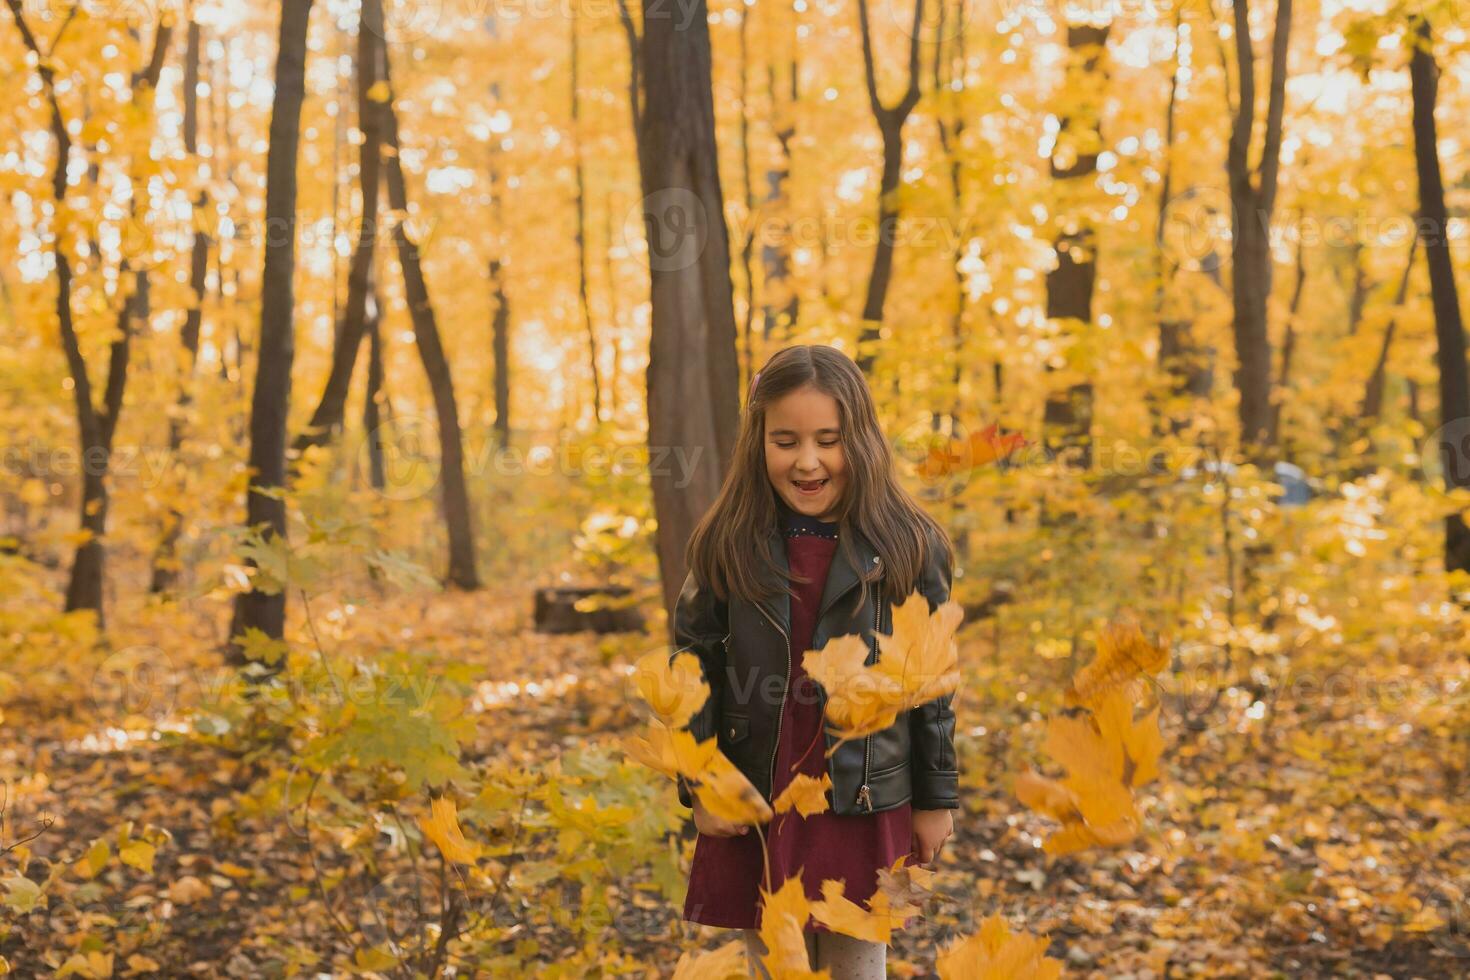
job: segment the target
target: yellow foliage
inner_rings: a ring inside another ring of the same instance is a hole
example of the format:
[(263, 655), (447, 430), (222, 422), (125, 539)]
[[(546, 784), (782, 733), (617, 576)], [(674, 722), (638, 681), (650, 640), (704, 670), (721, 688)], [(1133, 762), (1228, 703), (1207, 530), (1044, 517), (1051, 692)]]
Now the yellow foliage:
[(835, 638), (819, 651), (806, 651), (802, 661), (804, 668), (825, 690), (827, 697), (825, 713), (840, 742), (862, 737), (892, 725), (899, 713), (955, 691), (960, 683), (955, 632), (964, 616), (962, 606), (952, 601), (942, 604), (930, 615), (926, 598), (917, 590), (893, 608), (893, 634), (878, 634), (879, 656), (872, 666), (866, 664), (868, 649), (865, 639), (854, 635)]
[(827, 879), (822, 882), (822, 900), (811, 903), (811, 913), (814, 918), (836, 932), (862, 940), (887, 944), (891, 939), (892, 920), (886, 896), (879, 890), (870, 902), (871, 911), (863, 908), (844, 896), (845, 887), (842, 881)]
[(1126, 843), (1136, 835), (1140, 821), (1133, 802), (1132, 789), (1156, 778), (1164, 741), (1158, 727), (1158, 706), (1135, 722), (1132, 701), (1144, 671), (1160, 671), (1168, 661), (1163, 649), (1147, 642), (1135, 624), (1110, 625), (1103, 630), (1095, 659), (1078, 673), (1067, 693), (1068, 702), (1089, 709), (1073, 716), (1054, 717), (1049, 721), (1043, 745), (1047, 755), (1068, 772), (1059, 782), (1030, 771), (1017, 777), (1014, 792), (1024, 804), (1063, 823), (1062, 829), (1049, 837), (1043, 848), (1049, 854), (1065, 854), (1095, 846), (1113, 847)]
[(706, 702), (710, 692), (696, 655), (681, 651), (671, 658), (661, 651), (653, 651), (638, 659), (634, 668), (635, 683), (639, 694), (664, 723), (675, 728), (687, 725), (691, 718)]
[(419, 818), (419, 825), (423, 832), (438, 848), (447, 861), (458, 863), (473, 863), (479, 856), (481, 848), (466, 841), (457, 822), (457, 808), (453, 800), (443, 797), (432, 800), (430, 816)]
[(686, 952), (678, 959), (673, 976), (674, 980), (743, 980), (749, 975), (743, 941), (737, 939), (727, 943), (715, 950), (694, 956)]
[(1062, 965), (1059, 961), (1045, 957), (1047, 939), (1033, 937), (1025, 933), (1011, 933), (1004, 918), (997, 914), (984, 920), (979, 931), (947, 947), (937, 958), (936, 969), (942, 980), (1053, 980), (1061, 975)]
[(794, 808), (802, 817), (826, 811), (829, 807), (825, 793), (833, 787), (830, 774), (824, 773), (820, 781), (806, 774), (802, 773), (796, 775), (774, 802), (775, 813), (784, 813)]
[(759, 933), (767, 951), (760, 959), (774, 980), (806, 980), (810, 978), (831, 978), (828, 971), (811, 971), (804, 930), (811, 913), (811, 907), (799, 876), (786, 880), (774, 894), (761, 890), (762, 912)]

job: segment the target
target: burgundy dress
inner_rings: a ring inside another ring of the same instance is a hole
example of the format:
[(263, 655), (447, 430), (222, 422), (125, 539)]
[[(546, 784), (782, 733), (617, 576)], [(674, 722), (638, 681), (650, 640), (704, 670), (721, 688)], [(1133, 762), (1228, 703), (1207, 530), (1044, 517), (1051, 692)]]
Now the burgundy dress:
[[(799, 871), (808, 898), (820, 899), (823, 879), (836, 879), (845, 882), (844, 897), (861, 905), (877, 891), (877, 871), (912, 853), (912, 811), (908, 802), (896, 808), (872, 814), (841, 815), (825, 812), (803, 817), (794, 810), (776, 815), (766, 829), (772, 893)], [(781, 724), (772, 797), (774, 801), (798, 772), (820, 779), (827, 771), (821, 707), (815, 683), (800, 665), (801, 654), (810, 648), (828, 569), (837, 546), (837, 523), (825, 523), (783, 508), (782, 521), (790, 570), (812, 579), (809, 583), (792, 582), (797, 594), (791, 605), (791, 668)], [(759, 889), (764, 885), (765, 869), (759, 836), (754, 828), (745, 834), (728, 837), (699, 835), (691, 868), (683, 918), (700, 924), (733, 928), (760, 928)], [(825, 931), (825, 927), (813, 921), (809, 928)]]

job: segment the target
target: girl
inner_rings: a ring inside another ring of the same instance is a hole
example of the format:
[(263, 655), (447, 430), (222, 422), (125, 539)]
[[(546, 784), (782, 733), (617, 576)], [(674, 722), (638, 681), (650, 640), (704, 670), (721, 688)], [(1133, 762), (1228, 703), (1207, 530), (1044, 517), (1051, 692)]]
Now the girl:
[[(801, 667), (802, 654), (844, 634), (864, 634), (878, 656), (875, 632), (891, 633), (891, 606), (918, 589), (933, 610), (949, 598), (952, 556), (948, 536), (899, 484), (868, 386), (854, 361), (830, 345), (800, 345), (781, 350), (754, 376), (731, 467), (717, 500), (693, 533), (686, 553), (690, 570), (673, 615), (675, 643), (698, 656), (712, 694), (688, 726), (695, 739), (718, 738), (718, 747), (770, 802), (799, 774), (831, 777), (827, 811), (804, 818), (793, 810), (775, 817), (766, 831), (766, 855), (751, 828), (729, 824), (704, 810), (681, 780), (679, 794), (699, 829), (683, 917), (692, 922), (743, 929), (753, 968), (761, 972), (759, 888), (774, 891), (799, 872), (808, 897), (818, 900), (823, 879), (842, 880), (846, 897), (861, 905), (877, 891), (877, 871), (907, 856), (931, 866), (952, 829), (952, 810), (958, 808), (954, 720), (949, 696), (902, 714), (888, 729), (842, 744), (829, 759), (825, 751), (835, 742), (823, 724), (824, 693)], [(812, 923), (806, 937), (812, 965), (839, 978), (885, 977), (886, 945), (848, 938)]]

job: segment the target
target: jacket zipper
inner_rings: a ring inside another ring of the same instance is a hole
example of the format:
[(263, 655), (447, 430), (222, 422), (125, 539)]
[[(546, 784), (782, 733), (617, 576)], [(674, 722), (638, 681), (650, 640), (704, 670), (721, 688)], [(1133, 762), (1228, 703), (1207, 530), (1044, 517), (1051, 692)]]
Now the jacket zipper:
[[(862, 783), (858, 791), (856, 803), (863, 806), (868, 813), (873, 811), (870, 789), (868, 783), (870, 768), (871, 742), (872, 735), (870, 734), (864, 737), (864, 762)], [(879, 625), (881, 597), (879, 587), (875, 578), (874, 585), (874, 645), (878, 643), (876, 635)], [(874, 559), (875, 564), (879, 563), (879, 559), (876, 555)]]
[(762, 613), (781, 634), (785, 640), (787, 672), (780, 703), (778, 707), (776, 736), (772, 746), (771, 757), (768, 772), (768, 793), (773, 794), (774, 790), (774, 774), (778, 749), (786, 695), (786, 690), (789, 683), (791, 668), (791, 658), (790, 639), (787, 633), (765, 609), (760, 603), (755, 603)]

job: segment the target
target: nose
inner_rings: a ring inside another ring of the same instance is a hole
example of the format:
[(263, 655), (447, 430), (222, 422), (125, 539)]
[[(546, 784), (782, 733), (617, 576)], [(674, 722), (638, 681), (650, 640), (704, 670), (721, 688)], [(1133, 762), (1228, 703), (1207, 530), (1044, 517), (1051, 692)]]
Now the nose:
[(799, 473), (813, 473), (818, 470), (820, 461), (816, 448), (812, 442), (802, 443), (797, 462), (797, 469)]

